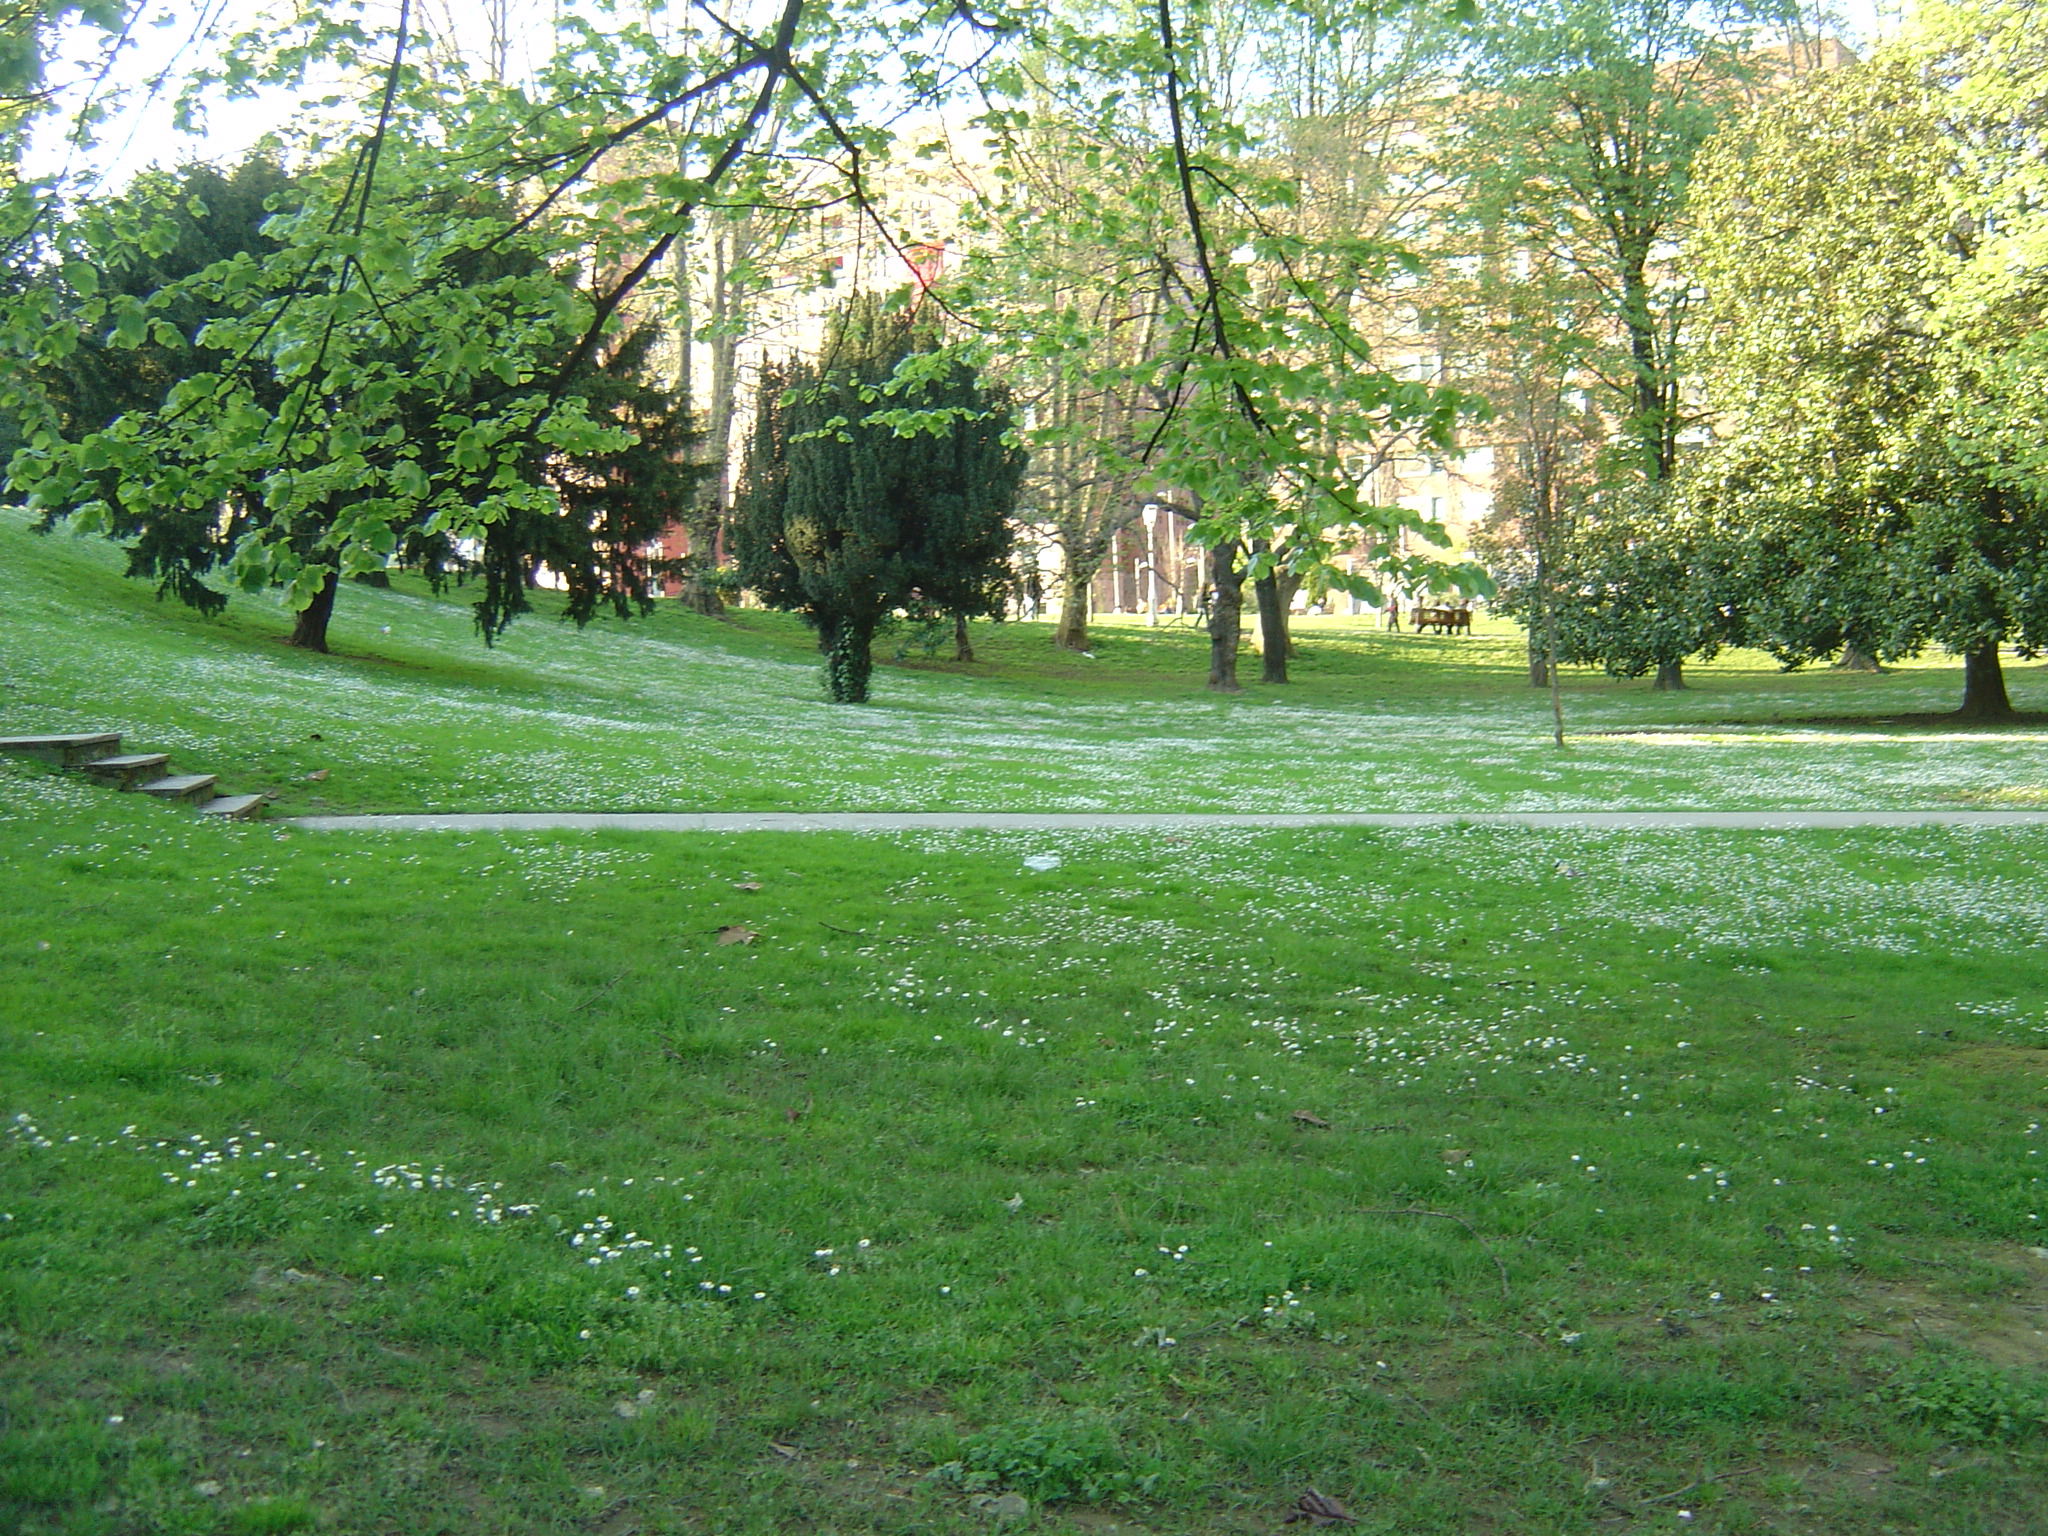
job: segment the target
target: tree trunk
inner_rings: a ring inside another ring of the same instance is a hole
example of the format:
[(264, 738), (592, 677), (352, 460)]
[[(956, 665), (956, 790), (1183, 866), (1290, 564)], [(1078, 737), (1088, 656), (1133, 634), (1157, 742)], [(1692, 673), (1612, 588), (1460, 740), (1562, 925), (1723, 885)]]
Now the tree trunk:
[(970, 641), (966, 614), (955, 612), (954, 619), (955, 662), (971, 663), (976, 659)]
[(1635, 419), (1626, 429), (1637, 439), (1644, 478), (1655, 483), (1670, 480), (1675, 460), (1675, 429), (1664, 360), (1660, 356), (1648, 271), (1648, 248), (1622, 251), (1621, 310), (1631, 355), (1632, 389)]
[(1881, 673), (1885, 670), (1876, 657), (1852, 639), (1844, 642), (1842, 654), (1833, 665), (1832, 670), (1856, 673)]
[(707, 275), (709, 375), (708, 401), (704, 416), (705, 475), (681, 521), (689, 538), (689, 557), (680, 579), (679, 599), (688, 610), (713, 618), (722, 614), (728, 603), (710, 578), (718, 563), (719, 533), (730, 523), (730, 463), (736, 411), (735, 398), (736, 361), (743, 327), (733, 267), (742, 264), (752, 236), (752, 214), (713, 221), (707, 243), (677, 242), (675, 283), (681, 388), (686, 392), (695, 389), (694, 347), (698, 332), (690, 276), (684, 265), (689, 250), (708, 249), (710, 263)]
[(1684, 691), (1688, 686), (1684, 680), (1682, 671), (1683, 661), (1658, 662), (1653, 689), (1657, 691)]
[(328, 652), (327, 634), (338, 591), (338, 573), (328, 569), (321, 586), (308, 606), (296, 615), (293, 629), (287, 644), (323, 654)]
[(1254, 594), (1260, 634), (1261, 660), (1261, 682), (1285, 685), (1289, 681), (1287, 666), (1288, 639), (1284, 612), (1276, 574), (1270, 573), (1254, 581)]
[(827, 691), (832, 702), (854, 704), (868, 703), (872, 658), (871, 652), (875, 622), (873, 618), (849, 619), (839, 620), (821, 640), (827, 641), (826, 664)]
[(722, 594), (710, 579), (716, 563), (708, 554), (700, 558), (698, 551), (713, 548), (716, 522), (693, 516), (683, 524), (689, 537), (690, 551), (679, 571), (677, 598), (688, 611), (710, 617), (722, 616), (727, 606)]
[(1965, 690), (1958, 717), (1975, 720), (2007, 720), (2014, 716), (2002, 672), (1997, 642), (1971, 648), (1965, 655)]
[(1213, 598), (1209, 623), (1211, 659), (1208, 687), (1213, 691), (1232, 693), (1242, 691), (1237, 676), (1237, 660), (1241, 623), (1243, 571), (1239, 563), (1241, 547), (1235, 540), (1217, 543), (1210, 551), (1209, 564)]
[(1546, 589), (1544, 593), (1544, 650), (1542, 659), (1545, 667), (1553, 717), (1553, 734), (1556, 748), (1561, 751), (1567, 747), (1556, 639), (1555, 609), (1553, 597)]
[(1285, 639), (1285, 658), (1290, 661), (1300, 659), (1300, 652), (1293, 638), (1291, 623), (1293, 601), (1303, 585), (1303, 578), (1299, 573), (1283, 572), (1276, 575), (1280, 600), (1279, 607), (1281, 629)]
[(1537, 626), (1532, 622), (1528, 630), (1527, 641), (1527, 658), (1529, 681), (1531, 687), (1540, 689), (1547, 688), (1550, 682), (1548, 662), (1545, 647)]
[(1054, 647), (1084, 652), (1089, 649), (1090, 590), (1096, 567), (1080, 562), (1069, 552), (1061, 573), (1061, 609), (1053, 637)]

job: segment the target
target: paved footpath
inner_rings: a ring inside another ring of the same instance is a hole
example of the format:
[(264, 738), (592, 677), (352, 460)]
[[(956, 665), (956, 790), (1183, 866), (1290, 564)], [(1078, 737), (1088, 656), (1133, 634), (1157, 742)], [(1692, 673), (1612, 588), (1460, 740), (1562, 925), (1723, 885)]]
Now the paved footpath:
[(733, 813), (508, 813), (309, 816), (290, 819), (290, 825), (313, 831), (523, 831), (784, 832), (991, 831), (1054, 832), (1097, 831), (1165, 832), (1343, 827), (1410, 829), (1466, 825), (1630, 831), (1709, 829), (1786, 830), (1874, 827), (2048, 827), (2048, 810), (1927, 810), (1660, 811), (1219, 813), (1000, 813), (996, 812), (850, 813), (737, 812)]

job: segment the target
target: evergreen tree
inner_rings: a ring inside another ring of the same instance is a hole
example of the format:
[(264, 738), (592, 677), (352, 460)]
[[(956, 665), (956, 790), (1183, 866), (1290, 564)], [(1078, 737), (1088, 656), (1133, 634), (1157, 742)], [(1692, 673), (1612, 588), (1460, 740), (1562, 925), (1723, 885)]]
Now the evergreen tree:
[[(528, 596), (536, 569), (543, 566), (561, 582), (566, 599), (563, 616), (581, 627), (603, 609), (621, 618), (652, 611), (654, 585), (682, 563), (650, 557), (647, 549), (691, 506), (708, 467), (693, 457), (701, 439), (686, 407), (650, 371), (649, 356), (657, 332), (647, 325), (635, 330), (600, 363), (584, 369), (572, 386), (595, 421), (631, 434), (624, 447), (581, 453), (534, 451), (534, 472), (554, 487), (559, 505), (549, 510), (513, 509), (486, 529), (479, 564), (485, 590), (474, 606), (478, 628), (489, 642), (532, 607)], [(415, 536), (418, 561), (439, 585), (459, 566), (446, 539), (436, 534)]]
[[(604, 432), (602, 445), (569, 452), (532, 439), (493, 462), (468, 447), (449, 425), (486, 410), (508, 380), (556, 363), (571, 341), (565, 325), (541, 322), (476, 337), (477, 352), (494, 357), (499, 371), (477, 371), (465, 396), (453, 397), (407, 375), (397, 341), (382, 348), (392, 379), (377, 395), (384, 428), (356, 444), (365, 455), (408, 442), (411, 480), (449, 489), (382, 525), (376, 542), (384, 561), (422, 565), (437, 584), (466, 566), (442, 528), (447, 499), (481, 493), (511, 470), (549, 495), (510, 502), (480, 533), (485, 590), (476, 617), (488, 641), (526, 609), (529, 576), (543, 562), (566, 583), (569, 618), (585, 623), (604, 603), (623, 615), (646, 605), (654, 568), (641, 551), (686, 502), (695, 474), (682, 463), (688, 418), (676, 400), (647, 377), (648, 335), (633, 335), (572, 375), (563, 392)], [(43, 371), (41, 444), (15, 458), (17, 478), (32, 486), (52, 443), (119, 437), (130, 423), (174, 418), (193, 380), (232, 378), (243, 408), (283, 426), (300, 418), (264, 346), (241, 339), (280, 296), (250, 278), (280, 246), (265, 229), (300, 216), (310, 185), (260, 155), (227, 173), (201, 164), (146, 176), (129, 196), (91, 207), (81, 221), (83, 245), (100, 258), (50, 275), (72, 287), (74, 304), (97, 303), (135, 321), (87, 337)], [(73, 517), (125, 543), (130, 574), (156, 581), (160, 593), (212, 614), (228, 602), (219, 575), (251, 588), (270, 579), (268, 568), (235, 566), (252, 528), (291, 554), (296, 616), (289, 643), (323, 653), (344, 567), (336, 530), (364, 499), (345, 463), (287, 474), (261, 450), (195, 462), (103, 452), (64, 493), (37, 492), (44, 526)], [(444, 244), (435, 279), (449, 303), (552, 277), (542, 258), (515, 239), (498, 238), (511, 216), (490, 196), (467, 192), (424, 199), (412, 217)], [(293, 477), (317, 483), (323, 470), (330, 478), (301, 494), (277, 494)]]
[(822, 360), (764, 368), (755, 427), (735, 510), (734, 549), (741, 580), (771, 606), (797, 611), (817, 630), (832, 701), (858, 704), (868, 699), (872, 639), (883, 618), (906, 606), (926, 605), (957, 614), (993, 611), (1011, 547), (1008, 521), (1023, 468), (1023, 454), (1004, 441), (1011, 422), (1003, 396), (982, 386), (972, 368), (939, 350), (936, 331), (870, 295), (852, 300), (834, 317)]
[[(204, 276), (242, 258), (262, 259), (278, 248), (262, 231), (266, 220), (290, 203), (291, 180), (274, 160), (256, 154), (229, 171), (199, 164), (145, 174), (123, 199), (92, 208), (83, 219), (103, 260), (43, 276), (64, 286), (73, 305), (97, 298), (138, 305), (162, 294), (151, 323), (132, 336), (93, 333), (42, 372), (44, 421), (25, 424), (32, 439), (37, 425), (64, 441), (75, 441), (128, 415), (158, 410), (179, 381), (224, 361), (205, 331), (220, 311), (221, 290)], [(228, 599), (206, 576), (230, 556), (249, 515), (246, 497), (193, 498), (145, 509), (124, 495), (118, 475), (105, 473), (94, 484), (104, 505), (103, 531), (125, 545), (128, 575), (157, 582), (159, 596), (172, 596), (203, 613), (218, 613)], [(274, 375), (260, 360), (251, 360), (246, 375), (252, 402), (274, 411), (283, 397)], [(69, 506), (43, 508), (42, 526), (49, 527), (74, 510)]]

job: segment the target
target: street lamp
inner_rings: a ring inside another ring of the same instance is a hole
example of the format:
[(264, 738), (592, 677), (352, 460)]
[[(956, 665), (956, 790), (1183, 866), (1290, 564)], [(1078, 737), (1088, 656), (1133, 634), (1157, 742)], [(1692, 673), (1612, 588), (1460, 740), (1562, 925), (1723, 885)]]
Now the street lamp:
[(1159, 621), (1158, 614), (1159, 595), (1158, 590), (1158, 573), (1156, 561), (1156, 530), (1161, 507), (1154, 503), (1146, 503), (1141, 510), (1147, 533), (1146, 560), (1148, 578), (1147, 627), (1156, 627)]

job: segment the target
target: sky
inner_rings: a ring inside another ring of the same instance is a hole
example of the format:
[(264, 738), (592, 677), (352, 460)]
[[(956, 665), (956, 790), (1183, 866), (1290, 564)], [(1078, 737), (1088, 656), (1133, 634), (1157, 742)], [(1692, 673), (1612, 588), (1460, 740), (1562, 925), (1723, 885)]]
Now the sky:
[[(150, 92), (147, 82), (166, 67), (183, 73), (205, 68), (218, 60), (217, 37), (260, 26), (272, 0), (134, 0), (135, 21), (111, 67), (105, 66), (106, 36), (76, 22), (67, 28), (49, 79), (70, 82), (69, 109), (45, 120), (24, 163), (30, 176), (81, 174), (93, 185), (116, 188), (146, 166), (198, 159), (226, 163), (242, 157), (265, 133), (291, 125), (298, 114), (295, 94), (273, 91), (237, 101), (211, 97), (200, 134), (179, 133), (166, 94)], [(547, 46), (550, 21), (562, 0), (412, 0), (413, 21), (480, 68), (492, 52), (490, 16), (495, 12), (509, 37), (508, 62), (515, 77)], [(1832, 0), (1854, 39), (1869, 40), (1895, 29), (1912, 0)], [(85, 150), (69, 142), (67, 125), (85, 101), (109, 98), (112, 87), (126, 93), (132, 106), (101, 127), (96, 144)], [(363, 12), (388, 24), (398, 15), (399, 0), (360, 0)], [(339, 87), (369, 103), (375, 83), (333, 80), (325, 88)]]

